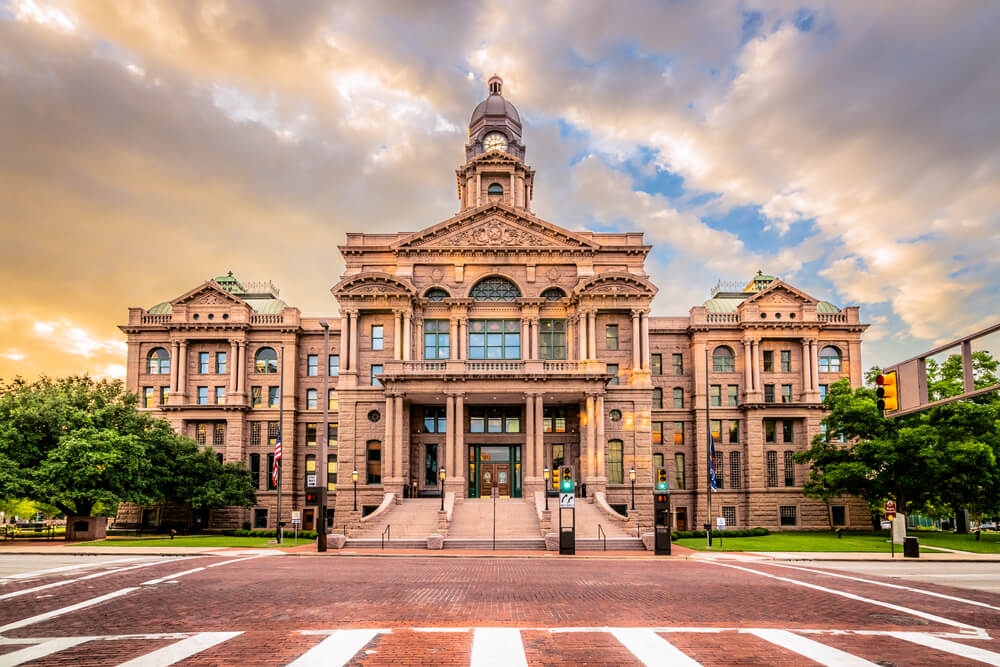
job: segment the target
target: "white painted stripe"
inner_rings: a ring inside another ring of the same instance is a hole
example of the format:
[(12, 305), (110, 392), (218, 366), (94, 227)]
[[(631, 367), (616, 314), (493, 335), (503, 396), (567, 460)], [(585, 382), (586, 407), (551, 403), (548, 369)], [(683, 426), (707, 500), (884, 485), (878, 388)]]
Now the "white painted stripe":
[(198, 653), (230, 639), (241, 634), (241, 632), (203, 632), (155, 651), (121, 664), (119, 667), (167, 667)]
[[(908, 591), (939, 598), (1000, 611), (1000, 607), (973, 600), (902, 585), (883, 582), (810, 568), (774, 563), (767, 563), (768, 566), (780, 567), (799, 570), (839, 578)], [(945, 575), (928, 574), (927, 577), (943, 577), (947, 576), (966, 577), (980, 577), (980, 574), (967, 574)], [(895, 577), (896, 575), (886, 575)]]
[(383, 631), (375, 629), (336, 630), (328, 637), (293, 662), (289, 663), (288, 667), (337, 667), (346, 664), (378, 634)]
[(139, 589), (135, 587), (130, 587), (72, 605), (0, 626), (0, 633), (33, 624), (88, 607), (123, 595)]
[(151, 585), (161, 583), (165, 581), (175, 579), (186, 575), (204, 570), (204, 567), (200, 567), (164, 576), (156, 579), (144, 582), (140, 585)]
[(475, 628), (471, 654), (471, 667), (504, 667), (527, 666), (520, 630), (516, 628)]
[(131, 558), (125, 558), (101, 561), (90, 561), (80, 564), (18, 574), (10, 575), (0, 578), (0, 581), (9, 581), (36, 577), (89, 567), (98, 567), (112, 563), (131, 562), (141, 560), (146, 557), (133, 557)]
[(988, 664), (993, 665), (1000, 665), (1000, 654), (977, 647), (967, 645), (933, 636), (927, 633), (907, 632), (891, 632), (890, 636), (931, 648)]
[(36, 660), (91, 640), (89, 637), (75, 637), (73, 638), (61, 638), (51, 639), (39, 644), (0, 656), (0, 663), (6, 667), (13, 667), (29, 661)]
[(171, 561), (154, 561), (136, 565), (100, 572), (73, 579), (43, 585), (31, 588), (0, 595), (0, 600), (11, 598), (31, 593), (82, 581), (122, 572), (166, 563)]
[(264, 557), (264, 555), (257, 555), (234, 559), (221, 562), (214, 563), (207, 566), (208, 567), (216, 567), (232, 563)]
[(878, 667), (876, 664), (840, 650), (805, 637), (784, 630), (772, 629), (753, 629), (744, 631), (790, 651), (797, 653), (811, 660), (830, 667)]
[(906, 613), (938, 623), (949, 625), (980, 633), (980, 628), (960, 622), (902, 606), (865, 597), (797, 580), (779, 576), (745, 567), (714, 561), (703, 561), (713, 565), (731, 568), (757, 575), (821, 591), (854, 600), (863, 602)]
[(612, 635), (640, 661), (649, 667), (659, 666), (668, 667), (676, 666), (681, 667), (696, 667), (701, 665), (688, 656), (650, 629), (638, 628), (623, 628), (619, 629), (609, 629)]

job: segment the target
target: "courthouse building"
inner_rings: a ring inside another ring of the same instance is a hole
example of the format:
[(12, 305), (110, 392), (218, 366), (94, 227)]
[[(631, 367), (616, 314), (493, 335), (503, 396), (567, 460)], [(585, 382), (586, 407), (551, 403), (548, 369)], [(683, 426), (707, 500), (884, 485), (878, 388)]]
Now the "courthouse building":
[[(330, 317), (305, 317), (269, 283), (250, 283), (228, 273), (150, 308), (129, 311), (127, 385), (140, 394), (142, 406), (230, 460), (246, 463), (258, 488), (258, 506), (212, 511), (211, 527), (275, 527), (278, 493), (285, 522), (293, 510), (303, 512), (304, 528), (315, 528), (315, 513), (305, 505), (306, 476), (326, 472), (334, 530), (350, 529), (372, 509), (447, 494), (450, 507), (497, 493), (534, 505), (556, 490), (558, 466), (573, 465), (580, 495), (639, 530), (652, 526), (651, 490), (655, 467), (668, 468), (676, 529), (693, 529), (707, 522), (708, 430), (714, 436), (717, 489), (712, 495), (712, 518), (725, 517), (729, 526), (792, 529), (871, 526), (867, 507), (855, 498), (821, 502), (801, 495), (809, 468), (792, 460), (820, 432), (825, 388), (845, 376), (856, 387), (862, 382), (859, 308), (839, 308), (762, 272), (716, 289), (685, 315), (654, 316), (650, 304), (657, 291), (644, 266), (650, 247), (639, 232), (603, 233), (574, 230), (537, 217), (531, 208), (536, 172), (527, 164), (519, 112), (503, 96), (499, 77), (490, 79), (488, 97), (473, 110), (463, 164), (455, 171), (459, 212), (434, 225), (392, 234), (348, 233), (341, 247), (345, 269), (333, 283)], [(279, 429), (285, 454), (282, 487), (276, 490), (269, 473)], [(328, 461), (316, 461), (325, 401), (330, 414)], [(324, 324), (329, 328), (329, 353), (324, 357)], [(149, 507), (146, 522), (164, 521)]]

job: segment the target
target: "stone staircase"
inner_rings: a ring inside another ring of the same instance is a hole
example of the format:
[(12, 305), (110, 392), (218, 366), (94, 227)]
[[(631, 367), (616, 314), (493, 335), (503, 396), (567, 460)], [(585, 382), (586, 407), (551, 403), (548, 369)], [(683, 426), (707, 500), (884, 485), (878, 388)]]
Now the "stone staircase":
[(385, 548), (425, 548), (428, 535), (438, 532), (438, 519), (441, 499), (429, 498), (405, 499), (404, 500), (370, 523), (357, 527), (351, 528), (344, 548), (380, 548), (382, 544), (382, 535), (388, 525), (390, 528)]
[[(537, 516), (534, 506), (523, 499), (515, 498), (496, 499), (496, 548), (506, 550), (545, 550), (545, 542), (541, 535)], [(493, 549), (494, 502), (491, 498), (469, 499), (455, 505), (452, 521), (443, 546), (447, 549)]]
[[(624, 523), (609, 516), (596, 505), (579, 497), (576, 501), (576, 548), (581, 551), (604, 550), (605, 542), (608, 551), (634, 550), (646, 550), (642, 540), (634, 533), (629, 534)], [(598, 539), (598, 524), (603, 529), (606, 539)], [(554, 530), (557, 530), (558, 517), (554, 516)]]

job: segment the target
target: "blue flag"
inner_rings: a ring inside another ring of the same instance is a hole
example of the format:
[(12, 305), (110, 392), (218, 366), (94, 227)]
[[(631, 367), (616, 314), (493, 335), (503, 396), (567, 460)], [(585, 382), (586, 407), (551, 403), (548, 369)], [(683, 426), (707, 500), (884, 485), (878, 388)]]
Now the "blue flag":
[(711, 487), (713, 491), (717, 490), (715, 463), (715, 459), (714, 436), (710, 432), (710, 473)]

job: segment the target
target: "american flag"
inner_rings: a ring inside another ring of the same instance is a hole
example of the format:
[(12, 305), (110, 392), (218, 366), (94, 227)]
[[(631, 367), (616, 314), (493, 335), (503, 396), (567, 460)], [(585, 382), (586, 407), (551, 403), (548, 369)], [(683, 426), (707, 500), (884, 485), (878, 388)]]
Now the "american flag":
[(717, 489), (715, 462), (714, 434), (710, 434), (710, 475), (711, 487), (713, 491)]
[(273, 460), (272, 475), (273, 484), (277, 487), (278, 481), (278, 476), (279, 464), (282, 456), (281, 435), (279, 430), (276, 440)]

